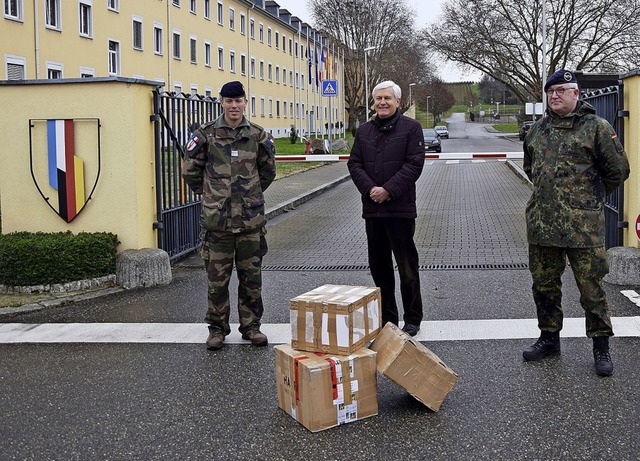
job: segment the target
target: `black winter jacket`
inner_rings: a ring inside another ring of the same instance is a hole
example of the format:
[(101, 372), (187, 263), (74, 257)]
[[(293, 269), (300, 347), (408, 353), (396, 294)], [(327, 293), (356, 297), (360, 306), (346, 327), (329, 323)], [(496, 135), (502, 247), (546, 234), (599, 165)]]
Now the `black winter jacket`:
[[(389, 119), (380, 119), (374, 118), (358, 128), (348, 163), (348, 167), (351, 177), (361, 194), (363, 206), (362, 218), (417, 218), (415, 184), (421, 174), (424, 163), (424, 140), (420, 123), (397, 112)], [(390, 199), (383, 203), (377, 204), (368, 196), (373, 186), (382, 186), (390, 195)]]

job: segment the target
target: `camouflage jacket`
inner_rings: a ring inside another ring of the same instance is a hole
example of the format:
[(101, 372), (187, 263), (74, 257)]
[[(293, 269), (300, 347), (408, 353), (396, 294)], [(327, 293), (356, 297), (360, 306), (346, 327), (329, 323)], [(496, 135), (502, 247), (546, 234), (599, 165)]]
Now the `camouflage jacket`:
[(272, 136), (263, 129), (244, 118), (236, 129), (228, 128), (222, 115), (214, 121), (203, 125), (193, 133), (186, 147), (182, 175), (185, 181), (195, 193), (203, 195), (202, 211), (200, 220), (202, 229), (226, 232), (239, 232), (252, 230), (263, 227), (266, 223), (263, 193), (275, 178), (275, 148)]
[(595, 109), (586, 102), (579, 101), (575, 111), (563, 118), (551, 111), (529, 129), (524, 142), (524, 170), (533, 184), (533, 192), (526, 208), (527, 234), (529, 243), (544, 246), (579, 248), (603, 246), (605, 242), (605, 228), (604, 205), (607, 196), (617, 189), (629, 177), (629, 164), (626, 154), (611, 125), (605, 120), (595, 115)]

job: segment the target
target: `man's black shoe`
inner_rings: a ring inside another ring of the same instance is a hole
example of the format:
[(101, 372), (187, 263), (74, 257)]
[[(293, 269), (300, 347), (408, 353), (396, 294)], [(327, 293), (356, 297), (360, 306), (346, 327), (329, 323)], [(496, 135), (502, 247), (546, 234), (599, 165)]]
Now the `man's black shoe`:
[(611, 376), (613, 372), (613, 365), (609, 351), (609, 339), (607, 336), (593, 337), (593, 351), (596, 374), (599, 376)]
[(420, 329), (420, 325), (409, 324), (405, 323), (402, 329), (402, 331), (403, 331), (412, 337), (416, 336)]
[(553, 333), (543, 332), (542, 333), (538, 340), (531, 346), (523, 351), (523, 358), (527, 361), (537, 361), (545, 358), (549, 356), (555, 355), (560, 353), (560, 346), (559, 333), (557, 332)]

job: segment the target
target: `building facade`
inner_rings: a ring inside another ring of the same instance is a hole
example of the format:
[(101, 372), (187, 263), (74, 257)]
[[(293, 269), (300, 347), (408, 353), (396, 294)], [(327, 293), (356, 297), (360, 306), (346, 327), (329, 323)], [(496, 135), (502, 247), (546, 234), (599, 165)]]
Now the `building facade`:
[(344, 98), (322, 96), (322, 80), (335, 80), (339, 89), (343, 80), (343, 60), (327, 38), (273, 1), (255, 0), (3, 0), (3, 16), (0, 22), (0, 55), (3, 59), (0, 80), (65, 79), (117, 76), (157, 82), (167, 92), (214, 97), (225, 82), (238, 79), (245, 85), (248, 101), (246, 116), (252, 121), (266, 128), (276, 137), (288, 136), (293, 125), (302, 134), (325, 134), (330, 124), (343, 127), (345, 118)]

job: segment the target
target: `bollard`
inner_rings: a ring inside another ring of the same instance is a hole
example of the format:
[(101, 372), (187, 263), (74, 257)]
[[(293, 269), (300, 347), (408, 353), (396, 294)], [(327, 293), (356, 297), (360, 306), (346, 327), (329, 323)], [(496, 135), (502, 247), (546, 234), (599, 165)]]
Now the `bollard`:
[(125, 289), (129, 289), (143, 287), (149, 287), (168, 284), (172, 281), (171, 267), (169, 257), (165, 251), (159, 249), (145, 248), (137, 250), (125, 250), (118, 254), (116, 260), (116, 284)]

